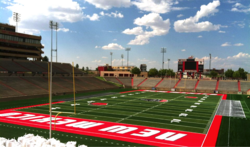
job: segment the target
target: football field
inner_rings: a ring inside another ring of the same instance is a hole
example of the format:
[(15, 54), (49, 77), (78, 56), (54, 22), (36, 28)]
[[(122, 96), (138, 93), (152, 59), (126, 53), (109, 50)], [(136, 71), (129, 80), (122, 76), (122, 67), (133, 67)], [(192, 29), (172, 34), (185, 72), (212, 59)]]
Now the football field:
[[(185, 92), (181, 93), (175, 92), (140, 90), (137, 91), (134, 91), (103, 96), (76, 100), (76, 114), (61, 113), (57, 118), (56, 122), (57, 122), (56, 128), (63, 130), (64, 128), (60, 126), (60, 121), (63, 122), (62, 119), (68, 119), (68, 123), (75, 121), (83, 121), (87, 122), (94, 121), (94, 126), (99, 126), (96, 124), (109, 124), (109, 127), (105, 126), (107, 130), (99, 128), (99, 131), (106, 132), (106, 134), (101, 134), (95, 135), (91, 129), (90, 135), (86, 131), (84, 135), (100, 137), (103, 135), (107, 138), (149, 145), (158, 145), (156, 140), (151, 140), (151, 143), (141, 140), (138, 136), (148, 137), (152, 137), (148, 134), (155, 135), (153, 139), (165, 140), (170, 141), (174, 146), (182, 145), (193, 146), (191, 144), (182, 142), (176, 144), (172, 141), (181, 140), (189, 135), (196, 135), (200, 139), (197, 144), (192, 144), (195, 145), (202, 145), (209, 130), (222, 97), (221, 95), (200, 93), (191, 93)], [(42, 105), (40, 106), (23, 108), (15, 110), (15, 112), (23, 112), (27, 116), (33, 114), (42, 114), (47, 117), (49, 113), (49, 105)], [(74, 101), (65, 101), (51, 105), (55, 115), (59, 112), (74, 112)], [(137, 132), (137, 139), (133, 141), (128, 135), (126, 140), (123, 135), (119, 137), (120, 134), (127, 134), (136, 130), (143, 129), (148, 131)], [(126, 125), (129, 127), (123, 130), (121, 128), (117, 130), (110, 128), (110, 126), (117, 126)], [(166, 135), (168, 132), (175, 132), (176, 136), (171, 139), (171, 135)], [(116, 138), (112, 138), (112, 137), (109, 132), (118, 134)], [(43, 121), (32, 121), (36, 123), (44, 122), (48, 123), (48, 119)], [(165, 133), (165, 139), (163, 135), (157, 132)], [(71, 122), (69, 118), (73, 119)], [(142, 127), (148, 127), (146, 128), (140, 128)], [(164, 139), (158, 139), (163, 137)], [(152, 143), (153, 141), (157, 144)], [(82, 128), (78, 126), (77, 128)], [(111, 137), (106, 137), (110, 135)]]

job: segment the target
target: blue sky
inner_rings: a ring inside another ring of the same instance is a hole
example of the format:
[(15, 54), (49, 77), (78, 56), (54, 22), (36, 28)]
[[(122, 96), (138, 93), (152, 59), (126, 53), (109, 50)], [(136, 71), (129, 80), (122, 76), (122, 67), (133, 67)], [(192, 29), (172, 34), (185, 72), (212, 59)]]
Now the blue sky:
[(49, 26), (49, 21), (52, 20), (59, 23), (58, 42), (58, 61), (70, 63), (75, 62), (82, 66), (94, 69), (99, 65), (111, 64), (110, 52), (113, 52), (113, 65), (122, 65), (121, 54), (124, 54), (123, 64), (127, 65), (127, 53), (124, 49), (130, 47), (129, 58), (129, 65), (141, 66), (139, 64), (147, 64), (148, 69), (155, 67), (159, 70), (162, 66), (162, 55), (160, 51), (162, 47), (168, 48), (165, 57), (165, 68), (168, 67), (167, 59), (170, 59), (169, 66), (176, 71), (178, 59), (184, 59), (192, 55), (197, 58), (205, 58), (205, 68), (208, 68), (208, 57), (210, 52), (212, 55), (212, 68), (237, 69), (242, 66), (246, 71), (250, 72), (250, 22), (249, 18), (250, 12), (250, 0), (1, 0), (0, 5), (0, 22), (15, 25), (12, 19), (12, 12), (17, 12), (21, 14), (21, 20), (18, 25), (18, 32), (42, 36), (42, 43), (45, 47), (44, 49), (45, 55), (50, 58), (51, 42), (51, 32)]

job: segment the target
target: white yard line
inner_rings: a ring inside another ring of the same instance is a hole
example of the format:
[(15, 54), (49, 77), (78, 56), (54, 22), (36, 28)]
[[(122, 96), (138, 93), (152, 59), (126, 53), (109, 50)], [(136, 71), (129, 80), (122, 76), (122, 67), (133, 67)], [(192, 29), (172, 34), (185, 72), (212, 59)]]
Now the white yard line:
[[(125, 118), (123, 118), (115, 122), (120, 122), (124, 120), (128, 119), (134, 116), (144, 112), (150, 110), (163, 104), (165, 103), (160, 103), (160, 104), (153, 106), (149, 108), (148, 108), (136, 113)], [(177, 97), (173, 99), (172, 100), (173, 100), (183, 96), (184, 95), (182, 95)], [(161, 94), (160, 92), (159, 94)], [(171, 101), (171, 100), (170, 100), (170, 101)]]

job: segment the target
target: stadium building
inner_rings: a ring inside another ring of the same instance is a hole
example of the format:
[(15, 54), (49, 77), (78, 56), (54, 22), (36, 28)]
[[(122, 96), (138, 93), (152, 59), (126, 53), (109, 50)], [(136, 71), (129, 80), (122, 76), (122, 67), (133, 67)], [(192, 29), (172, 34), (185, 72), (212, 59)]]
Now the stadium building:
[(41, 61), (43, 52), (42, 49), (44, 48), (41, 42), (42, 37), (41, 36), (37, 36), (20, 33), (18, 33), (14, 30), (16, 30), (15, 26), (10, 25), (6, 24), (0, 23), (0, 58), (19, 59), (26, 60), (29, 58), (31, 58), (36, 61)]
[(178, 59), (178, 73), (179, 73), (181, 78), (194, 78), (199, 76), (200, 77), (204, 70), (204, 59), (199, 59), (195, 58), (192, 56), (191, 56), (187, 59)]

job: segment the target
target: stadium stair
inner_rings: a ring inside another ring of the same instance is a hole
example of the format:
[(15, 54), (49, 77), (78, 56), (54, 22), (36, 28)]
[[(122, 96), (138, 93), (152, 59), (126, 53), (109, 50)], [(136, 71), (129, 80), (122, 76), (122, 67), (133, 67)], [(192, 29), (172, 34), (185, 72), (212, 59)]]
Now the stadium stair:
[(163, 77), (155, 86), (155, 89), (164, 79)]
[(8, 88), (21, 94), (22, 95), (26, 96), (27, 95), (15, 89), (4, 83), (0, 82), (0, 84)]
[(138, 87), (148, 79), (146, 77), (141, 83), (136, 86)]
[(48, 90), (41, 87), (25, 79), (21, 77), (18, 77), (22, 80), (23, 80), (28, 83), (33, 85), (38, 88), (44, 90), (48, 92)]
[(218, 91), (219, 84), (219, 80), (218, 78), (216, 85), (215, 90)]
[(175, 89), (177, 87), (181, 80), (181, 77), (174, 87)]
[(240, 80), (238, 80), (238, 90), (240, 93), (241, 89)]
[(198, 85), (200, 80), (198, 79), (194, 89), (195, 91)]
[(118, 82), (122, 85), (125, 85), (116, 77), (115, 77)]

